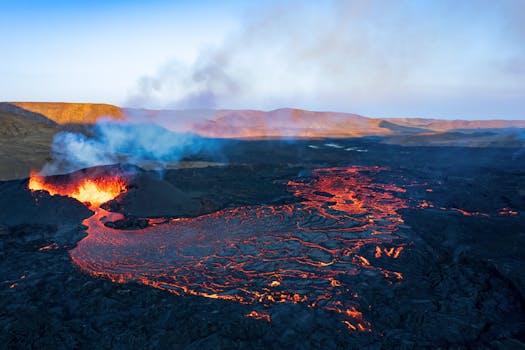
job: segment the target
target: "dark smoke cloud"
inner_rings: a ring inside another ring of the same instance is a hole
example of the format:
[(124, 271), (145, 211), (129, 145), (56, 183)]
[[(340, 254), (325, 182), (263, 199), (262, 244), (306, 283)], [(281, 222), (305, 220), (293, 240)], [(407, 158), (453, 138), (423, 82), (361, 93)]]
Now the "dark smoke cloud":
[(213, 57), (202, 57), (196, 62), (188, 66), (176, 61), (172, 61), (161, 68), (156, 76), (142, 77), (138, 83), (138, 92), (132, 99), (130, 105), (134, 105), (142, 107), (146, 105), (157, 104), (161, 103), (158, 96), (168, 93), (178, 97), (176, 101), (171, 101), (163, 105), (166, 107), (189, 108), (212, 108), (216, 107), (218, 101), (225, 96), (231, 96), (240, 91), (239, 82), (229, 73), (225, 71), (229, 64), (227, 55), (223, 55), (214, 52)]

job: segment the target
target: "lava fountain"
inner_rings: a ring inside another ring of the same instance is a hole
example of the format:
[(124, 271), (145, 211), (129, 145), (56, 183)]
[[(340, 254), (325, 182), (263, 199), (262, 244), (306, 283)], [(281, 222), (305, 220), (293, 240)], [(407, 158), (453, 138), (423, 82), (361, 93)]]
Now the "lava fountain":
[(126, 182), (124, 178), (118, 175), (108, 176), (100, 176), (92, 178), (82, 178), (77, 181), (70, 182), (58, 181), (53, 181), (39, 175), (38, 173), (32, 172), (29, 179), (28, 188), (32, 191), (36, 191), (41, 190), (46, 191), (51, 195), (58, 195), (72, 197), (92, 208), (96, 208), (102, 204), (113, 199), (126, 190)]

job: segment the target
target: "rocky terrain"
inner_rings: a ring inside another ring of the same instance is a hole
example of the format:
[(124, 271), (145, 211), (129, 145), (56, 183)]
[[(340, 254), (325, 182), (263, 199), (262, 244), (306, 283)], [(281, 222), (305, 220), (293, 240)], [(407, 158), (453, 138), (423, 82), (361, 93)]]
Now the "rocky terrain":
[(54, 135), (61, 130), (57, 125), (46, 119), (40, 118), (33, 119), (6, 112), (0, 112), (0, 179), (4, 179), (23, 178), (28, 176), (31, 169), (40, 169), (50, 158), (50, 150)]
[[(384, 144), (372, 139), (333, 139), (328, 140), (301, 140), (293, 142), (224, 140), (221, 149), (229, 164), (219, 167), (167, 170), (161, 174), (132, 167), (136, 173), (127, 192), (104, 205), (105, 209), (124, 214), (128, 220), (120, 229), (140, 228), (148, 217), (166, 220), (183, 217), (196, 217), (197, 223), (200, 215), (243, 208), (304, 206), (308, 191), (299, 196), (290, 191), (290, 180), (301, 188), (317, 182), (320, 176), (316, 169), (380, 166), (383, 170), (365, 171), (367, 180), (359, 186), (368, 186), (376, 198), (385, 198), (386, 203), (406, 203), (392, 215), (392, 221), (399, 215), (403, 222), (396, 224), (395, 235), (404, 248), (397, 259), (389, 263), (371, 247), (361, 252), (374, 268), (356, 260), (359, 273), (339, 277), (341, 284), (352, 286), (363, 319), (370, 323), (370, 331), (352, 331), (337, 312), (303, 302), (265, 303), (244, 303), (177, 293), (143, 284), (139, 280), (120, 283), (91, 275), (72, 261), (70, 253), (87, 235), (82, 222), (93, 214), (92, 210), (72, 198), (50, 195), (43, 191), (29, 192), (26, 179), (6, 181), (0, 183), (0, 329), (0, 345), (10, 349), (41, 348), (177, 348), (376, 349), (380, 348), (429, 349), (519, 349), (525, 346), (525, 276), (521, 267), (523, 263), (525, 216), (525, 155), (520, 148), (424, 147), (404, 147)], [(330, 215), (340, 215), (346, 209), (328, 210), (339, 197), (367, 187), (337, 193), (328, 188), (313, 193)], [(313, 215), (305, 217), (311, 228), (328, 229), (336, 223)], [(380, 278), (378, 267), (400, 271), (402, 280)], [(189, 161), (211, 161), (212, 156), (203, 152)], [(389, 246), (380, 246), (381, 254), (387, 254)], [(122, 172), (121, 168), (110, 167), (105, 170)], [(331, 271), (329, 266), (312, 272)], [(254, 311), (269, 317), (256, 318)], [(378, 224), (390, 227), (387, 220)]]

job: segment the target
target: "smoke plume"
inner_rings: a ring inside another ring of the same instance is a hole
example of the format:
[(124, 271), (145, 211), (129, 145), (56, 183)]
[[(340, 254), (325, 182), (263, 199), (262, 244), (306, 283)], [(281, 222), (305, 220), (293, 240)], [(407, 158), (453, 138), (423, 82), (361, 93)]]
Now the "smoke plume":
[(161, 169), (168, 164), (178, 162), (183, 158), (200, 152), (217, 153), (216, 145), (211, 141), (190, 133), (175, 133), (155, 124), (149, 124), (104, 120), (100, 120), (93, 127), (89, 135), (73, 132), (59, 132), (55, 137), (52, 146), (52, 152), (53, 160), (44, 166), (41, 173), (47, 175), (71, 172), (80, 169), (94, 166), (121, 163), (126, 163), (153, 168)]
[[(271, 6), (257, 7), (247, 11), (239, 27), (218, 46), (205, 48), (191, 64), (175, 58), (158, 69), (157, 73), (139, 79), (126, 104), (132, 106), (163, 108), (206, 108), (273, 109), (284, 107), (296, 107), (314, 110), (335, 110), (370, 115), (478, 118), (514, 116), (520, 109), (524, 81), (514, 68), (525, 56), (525, 49), (516, 51), (516, 42), (523, 39), (521, 28), (510, 25), (524, 20), (519, 1), (445, 1), (421, 4), (411, 1), (343, 0), (326, 2), (289, 1)], [(498, 38), (487, 42), (486, 37)]]

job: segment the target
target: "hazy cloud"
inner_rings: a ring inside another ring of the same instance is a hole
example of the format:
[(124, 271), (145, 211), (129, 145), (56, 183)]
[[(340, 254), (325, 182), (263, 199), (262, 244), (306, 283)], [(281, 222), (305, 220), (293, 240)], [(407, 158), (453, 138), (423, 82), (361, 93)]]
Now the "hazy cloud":
[[(525, 50), (519, 43), (524, 20), (523, 2), (510, 0), (497, 3), (482, 0), (461, 2), (443, 1), (433, 3), (406, 1), (357, 0), (322, 3), (296, 1), (247, 11), (239, 30), (233, 33), (220, 46), (206, 48), (192, 64), (185, 64), (175, 60), (167, 63), (154, 75), (141, 77), (126, 104), (137, 106), (188, 108), (257, 108), (270, 109), (287, 106), (320, 109), (342, 110), (372, 114), (376, 111), (390, 112), (425, 113), (427, 109), (440, 113), (451, 111), (468, 114), (498, 111), (498, 107), (518, 104), (521, 97), (525, 98), (525, 83), (519, 77)], [(457, 108), (457, 98), (474, 103)], [(494, 69), (494, 62), (503, 62), (500, 69)]]

